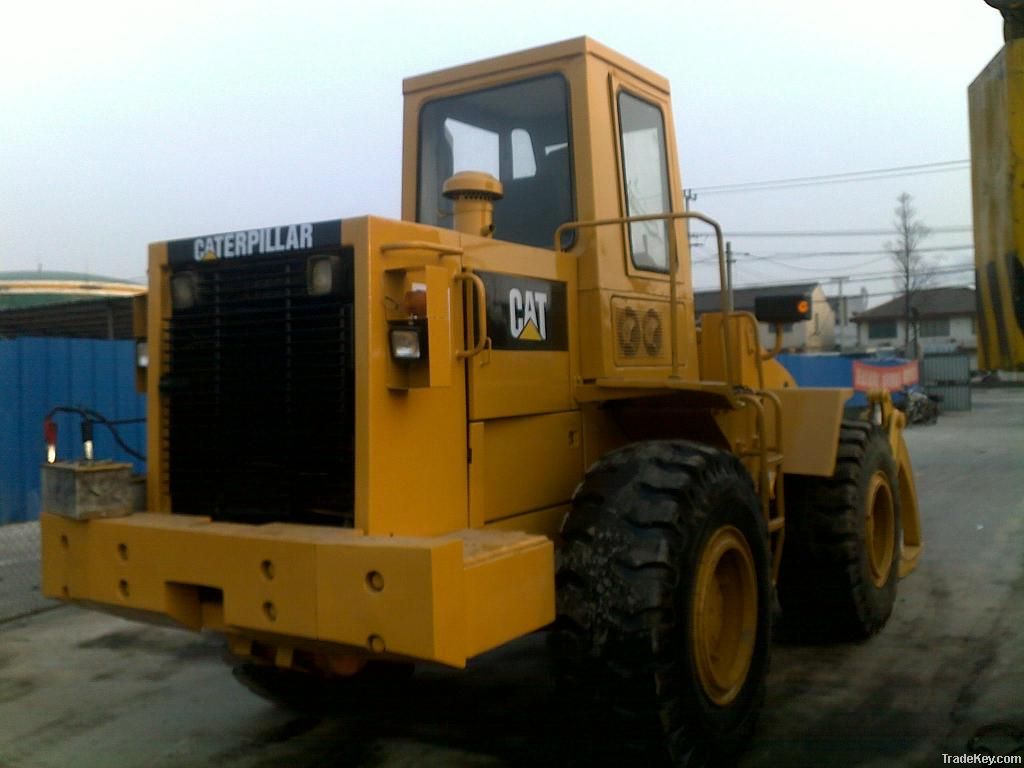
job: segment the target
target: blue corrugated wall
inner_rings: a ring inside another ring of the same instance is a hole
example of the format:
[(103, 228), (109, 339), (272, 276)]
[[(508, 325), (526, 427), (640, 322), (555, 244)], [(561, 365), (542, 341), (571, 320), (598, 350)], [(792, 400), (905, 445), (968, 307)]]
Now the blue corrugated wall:
[[(46, 459), (42, 421), (52, 408), (59, 405), (81, 406), (95, 410), (111, 420), (145, 417), (145, 397), (135, 391), (134, 342), (52, 338), (19, 338), (0, 341), (0, 524), (37, 519), (40, 506), (40, 465)], [(80, 420), (75, 416), (60, 414), (55, 419), (58, 425), (58, 458), (63, 459), (82, 458)], [(132, 459), (119, 448), (105, 427), (98, 425), (93, 428), (96, 459), (132, 460), (138, 472), (144, 471), (144, 465)], [(145, 454), (145, 424), (139, 423), (118, 426), (124, 441), (139, 453)]]
[(852, 358), (844, 356), (818, 356), (791, 354), (780, 354), (777, 359), (789, 372), (794, 378), (799, 386), (812, 387), (852, 387)]
[[(877, 366), (888, 366), (901, 365), (908, 361), (902, 358), (869, 358), (863, 355), (841, 356), (819, 355), (779, 354), (777, 359), (789, 372), (801, 387), (853, 387), (853, 361), (858, 360)], [(862, 392), (856, 392), (846, 403), (847, 408), (862, 407), (867, 405), (866, 395)], [(895, 392), (893, 398), (894, 402), (901, 402), (903, 395)]]

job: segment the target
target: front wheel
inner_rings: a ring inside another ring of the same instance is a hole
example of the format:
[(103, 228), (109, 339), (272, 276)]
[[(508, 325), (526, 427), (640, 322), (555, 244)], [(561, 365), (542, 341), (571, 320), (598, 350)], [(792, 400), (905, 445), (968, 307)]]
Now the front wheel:
[(901, 508), (896, 463), (884, 433), (866, 422), (843, 421), (835, 471), (831, 478), (786, 476), (786, 534), (778, 590), (784, 620), (791, 634), (810, 640), (845, 640), (866, 638), (880, 630), (891, 615), (896, 595), (902, 539)]
[(656, 441), (628, 446), (606, 455), (587, 474), (563, 528), (557, 580), (558, 616), (556, 642), (565, 679), (610, 718), (622, 737), (651, 756), (678, 766), (697, 766), (731, 759), (751, 737), (764, 694), (770, 647), (771, 588), (766, 526), (748, 473), (734, 456), (702, 445), (679, 441)]

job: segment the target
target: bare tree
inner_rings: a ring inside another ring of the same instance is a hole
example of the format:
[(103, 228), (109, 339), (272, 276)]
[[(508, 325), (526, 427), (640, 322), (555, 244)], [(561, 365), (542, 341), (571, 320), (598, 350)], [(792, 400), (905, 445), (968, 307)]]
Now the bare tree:
[[(905, 192), (898, 196), (898, 205), (894, 210), (896, 217), (893, 222), (896, 237), (895, 241), (887, 242), (885, 248), (891, 254), (896, 271), (894, 278), (898, 292), (902, 294), (904, 306), (904, 343), (907, 355), (911, 355), (910, 340), (910, 331), (914, 318), (914, 296), (931, 282), (935, 275), (934, 266), (918, 251), (921, 241), (930, 234), (930, 230), (918, 219), (916, 210), (912, 204), (912, 196)], [(915, 347), (913, 352), (916, 357), (917, 336), (916, 331), (914, 335)]]

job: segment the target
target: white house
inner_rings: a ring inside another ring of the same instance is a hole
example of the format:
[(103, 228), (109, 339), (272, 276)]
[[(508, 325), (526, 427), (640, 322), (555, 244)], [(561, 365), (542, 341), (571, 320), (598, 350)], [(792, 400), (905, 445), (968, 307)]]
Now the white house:
[[(977, 367), (976, 310), (974, 289), (966, 287), (944, 287), (918, 291), (913, 294), (911, 304), (910, 355), (913, 355), (915, 342), (919, 354), (960, 351), (970, 355), (972, 371)], [(902, 295), (883, 304), (860, 313), (853, 320), (858, 329), (858, 347), (863, 348), (891, 348), (905, 354), (905, 301)]]

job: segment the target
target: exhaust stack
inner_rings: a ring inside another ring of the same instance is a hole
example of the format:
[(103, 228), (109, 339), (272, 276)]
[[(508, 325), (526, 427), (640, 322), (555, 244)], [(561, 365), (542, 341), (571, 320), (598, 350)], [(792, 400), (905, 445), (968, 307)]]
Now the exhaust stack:
[(503, 198), (503, 186), (498, 179), (487, 173), (475, 171), (464, 171), (454, 175), (445, 181), (442, 190), (444, 197), (454, 201), (454, 229), (463, 233), (492, 238), (494, 232), (493, 214), (495, 201)]

